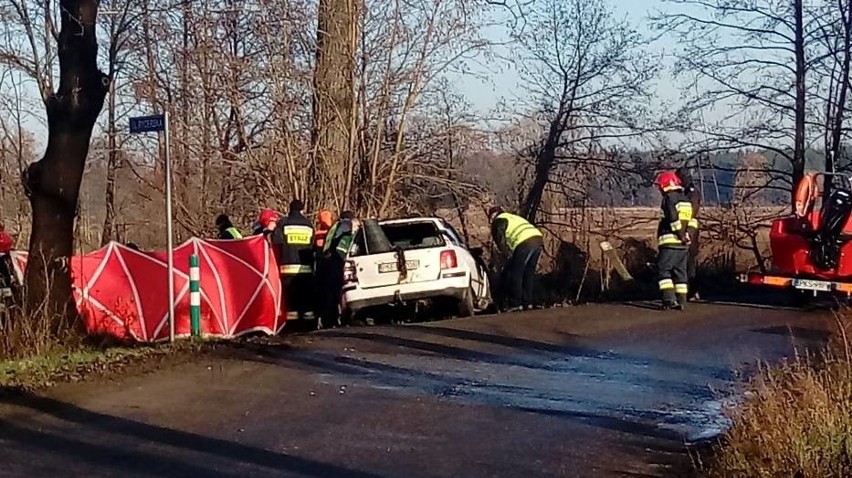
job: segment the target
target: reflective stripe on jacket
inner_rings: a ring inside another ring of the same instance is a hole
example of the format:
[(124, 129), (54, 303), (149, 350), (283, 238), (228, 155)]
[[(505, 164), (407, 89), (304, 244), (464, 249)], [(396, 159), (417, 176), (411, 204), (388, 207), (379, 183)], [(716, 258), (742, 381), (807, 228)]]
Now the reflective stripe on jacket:
[(353, 227), (351, 219), (341, 219), (333, 225), (326, 236), (323, 248), (323, 254), (328, 253), (333, 246), (335, 251), (340, 257), (345, 258), (348, 254), (353, 238)]
[(664, 192), (663, 200), (661, 207), (663, 215), (659, 223), (657, 232), (658, 246), (671, 247), (686, 247), (684, 240), (688, 234), (691, 234), (698, 229), (698, 222), (693, 216), (693, 208), (692, 204), (685, 195), (681, 189)]
[(286, 275), (295, 274), (304, 274), (313, 272), (313, 267), (306, 265), (281, 265), (279, 269), (280, 274), (288, 274)]
[(326, 236), (322, 249), (323, 252), (327, 252), (331, 245), (332, 240), (334, 239), (340, 222), (336, 222), (329, 230)]
[(286, 243), (287, 244), (293, 246), (303, 246), (311, 244), (313, 236), (313, 228), (309, 226), (299, 225), (285, 225), (283, 228), (283, 233)]
[(234, 240), (240, 239), (244, 238), (243, 237), (237, 228), (234, 227), (230, 227), (226, 229), (225, 228), (225, 232), (229, 234)]
[(503, 212), (496, 217), (507, 221), (507, 226), (505, 234), (506, 245), (510, 251), (514, 251), (520, 244), (529, 239), (536, 237), (542, 237), (542, 233), (533, 225), (525, 219), (523, 217)]
[(313, 272), (314, 257), (313, 240), (314, 231), (311, 222), (300, 213), (291, 213), (279, 222), (278, 228), (280, 243), (279, 265), (283, 274), (300, 274)]

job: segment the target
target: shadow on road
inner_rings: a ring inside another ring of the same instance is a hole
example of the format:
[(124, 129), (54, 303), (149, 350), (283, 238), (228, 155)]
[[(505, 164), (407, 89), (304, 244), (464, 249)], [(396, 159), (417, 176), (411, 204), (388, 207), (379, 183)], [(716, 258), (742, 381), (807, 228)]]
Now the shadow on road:
[(827, 342), (831, 335), (829, 331), (821, 329), (792, 326), (775, 326), (755, 329), (751, 331), (758, 333), (785, 336), (811, 342), (821, 345)]
[(616, 417), (593, 413), (574, 411), (553, 410), (529, 408), (521, 408), (521, 410), (539, 414), (548, 415), (600, 428), (621, 432), (631, 435), (683, 443), (683, 439), (682, 435), (670, 430), (662, 429), (650, 423), (645, 423), (625, 417)]
[[(556, 344), (531, 340), (517, 337), (485, 333), (440, 326), (419, 326), (415, 325), (404, 327), (423, 334), (448, 338), (499, 345), (527, 354), (531, 352), (547, 353), (556, 358), (564, 358), (577, 357), (619, 361), (629, 365), (648, 366), (652, 365), (687, 372), (706, 375), (710, 378), (726, 378), (731, 376), (731, 370), (703, 365), (697, 365), (651, 357), (605, 351), (592, 347), (581, 345), (576, 335), (570, 334), (560, 334), (564, 343)], [(385, 336), (370, 334), (370, 339), (376, 339)]]
[(207, 476), (216, 477), (246, 477), (246, 469), (265, 468), (267, 473), (296, 473), (307, 476), (341, 476), (357, 478), (368, 478), (376, 475), (215, 438), (147, 424), (132, 420), (90, 411), (68, 403), (16, 390), (8, 393), (0, 389), (0, 403), (34, 411), (58, 420), (50, 420), (48, 426), (0, 417), (0, 442), (8, 455), (3, 458), (5, 470), (15, 472), (29, 470), (33, 460), (38, 460), (40, 466), (51, 465), (50, 460), (55, 460), (55, 469), (62, 469), (64, 463), (82, 462), (94, 469), (112, 469), (120, 476), (136, 473), (165, 477)]

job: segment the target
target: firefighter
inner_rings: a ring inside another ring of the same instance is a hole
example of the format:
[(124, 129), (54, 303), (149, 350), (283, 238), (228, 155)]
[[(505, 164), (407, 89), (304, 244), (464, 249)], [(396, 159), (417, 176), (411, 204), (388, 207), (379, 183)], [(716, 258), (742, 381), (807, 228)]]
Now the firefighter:
[(324, 209), (318, 213), (314, 236), (314, 246), (317, 251), (320, 252), (324, 249), (326, 239), (333, 224), (331, 211)]
[(689, 224), (690, 241), (687, 262), (688, 292), (687, 297), (689, 300), (700, 299), (698, 292), (696, 281), (699, 247), (699, 224), (698, 219), (701, 201), (701, 192), (695, 184), (689, 171), (685, 166), (677, 170), (676, 173), (681, 182), (685, 194), (689, 200), (693, 207), (692, 218)]
[(691, 230), (695, 224), (693, 220), (693, 206), (685, 194), (680, 180), (674, 171), (664, 171), (657, 176), (656, 184), (663, 196), (661, 207), (663, 216), (658, 226), (658, 250), (657, 263), (659, 286), (662, 297), (662, 309), (676, 309), (681, 310), (685, 307), (688, 291), (688, 280), (687, 267)]
[(229, 218), (226, 214), (220, 214), (216, 219), (215, 224), (219, 232), (218, 235), (218, 239), (225, 240), (235, 240), (242, 239), (242, 236), (238, 229), (234, 226)]
[(358, 226), (354, 213), (350, 211), (343, 211), (334, 225), (329, 229), (317, 262), (317, 278), (319, 289), (317, 308), (320, 314), (321, 327), (331, 328), (340, 324), (339, 307), (343, 284), (343, 271), (347, 255)]
[(280, 268), (284, 304), (288, 310), (287, 319), (314, 319), (313, 304), (310, 299), (313, 295), (313, 283), (314, 261), (313, 239), (314, 231), (311, 221), (303, 215), (304, 203), (297, 199), (290, 202), (288, 215), (279, 222), (272, 237), (273, 244), (279, 251), (278, 261)]
[(501, 253), (508, 258), (503, 269), (501, 286), (505, 293), (504, 305), (507, 311), (515, 311), (533, 307), (535, 291), (535, 275), (538, 261), (543, 248), (543, 236), (539, 229), (522, 217), (506, 212), (497, 206), (488, 211), (491, 224), (492, 237)]
[(252, 229), (254, 234), (257, 235), (263, 234), (266, 239), (271, 241), (273, 233), (277, 228), (279, 218), (279, 214), (273, 210), (265, 208), (260, 210), (258, 218), (254, 224)]

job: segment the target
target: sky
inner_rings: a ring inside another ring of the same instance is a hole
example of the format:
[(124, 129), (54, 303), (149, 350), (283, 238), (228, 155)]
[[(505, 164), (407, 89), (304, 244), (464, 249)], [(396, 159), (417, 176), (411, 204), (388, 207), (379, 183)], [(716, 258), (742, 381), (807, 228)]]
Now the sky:
[[(511, 100), (522, 96), (522, 88), (519, 77), (508, 62), (501, 62), (495, 67), (490, 67), (483, 66), (481, 71), (476, 71), (476, 75), (463, 75), (459, 77), (458, 88), (475, 109), (481, 113), (486, 114), (497, 106), (501, 99)], [(649, 31), (648, 16), (658, 11), (664, 11), (671, 8), (664, 0), (609, 0), (617, 15), (624, 16), (641, 31)], [(671, 71), (667, 69), (661, 75), (657, 83), (658, 96), (660, 101), (676, 99), (679, 92), (672, 84)], [(676, 46), (671, 38), (661, 38), (654, 46), (670, 53)], [(502, 40), (504, 33), (498, 29), (490, 29), (489, 34), (489, 39), (498, 42)], [(487, 76), (488, 80), (484, 81), (477, 76)]]
[[(455, 80), (456, 87), (477, 112), (483, 115), (489, 115), (502, 100), (510, 105), (513, 99), (523, 98), (523, 89), (518, 75), (507, 60), (488, 64), (480, 64), (473, 74), (459, 75)], [(652, 13), (667, 8), (665, 0), (608, 0), (617, 14), (625, 16), (630, 22), (639, 27), (639, 31), (648, 31), (647, 17)], [(657, 96), (661, 102), (675, 100), (679, 92), (673, 85), (668, 70), (662, 73), (658, 81)], [(33, 102), (39, 110), (25, 121), (27, 127), (34, 131), (44, 131), (44, 125), (37, 119), (44, 116), (39, 103)], [(487, 34), (490, 39), (498, 42), (505, 40), (505, 29), (496, 27), (488, 30)], [(664, 38), (654, 46), (670, 52), (675, 46), (671, 39)], [(33, 99), (37, 97), (36, 90), (32, 88)]]

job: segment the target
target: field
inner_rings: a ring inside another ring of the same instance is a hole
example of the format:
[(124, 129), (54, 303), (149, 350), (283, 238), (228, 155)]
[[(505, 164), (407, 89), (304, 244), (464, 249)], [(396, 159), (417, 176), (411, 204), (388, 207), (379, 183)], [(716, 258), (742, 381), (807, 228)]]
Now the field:
[[(557, 214), (542, 218), (538, 223), (545, 229), (546, 249), (539, 266), (543, 276), (560, 297), (571, 299), (581, 296), (592, 296), (618, 289), (618, 284), (609, 271), (610, 266), (602, 256), (600, 244), (604, 240), (612, 243), (631, 274), (638, 279), (653, 280), (653, 264), (656, 253), (656, 229), (660, 213), (658, 208), (639, 207), (635, 208), (576, 208), (559, 210)], [(702, 225), (700, 236), (699, 275), (734, 279), (737, 273), (756, 267), (759, 260), (768, 264), (770, 257), (768, 234), (771, 220), (785, 213), (784, 207), (723, 208), (709, 207), (700, 209), (699, 219)], [(467, 235), (469, 244), (490, 247), (490, 227), (482, 211), (469, 211), (464, 214), (464, 226), (455, 210), (441, 210), (438, 215), (451, 221), (460, 232)]]

